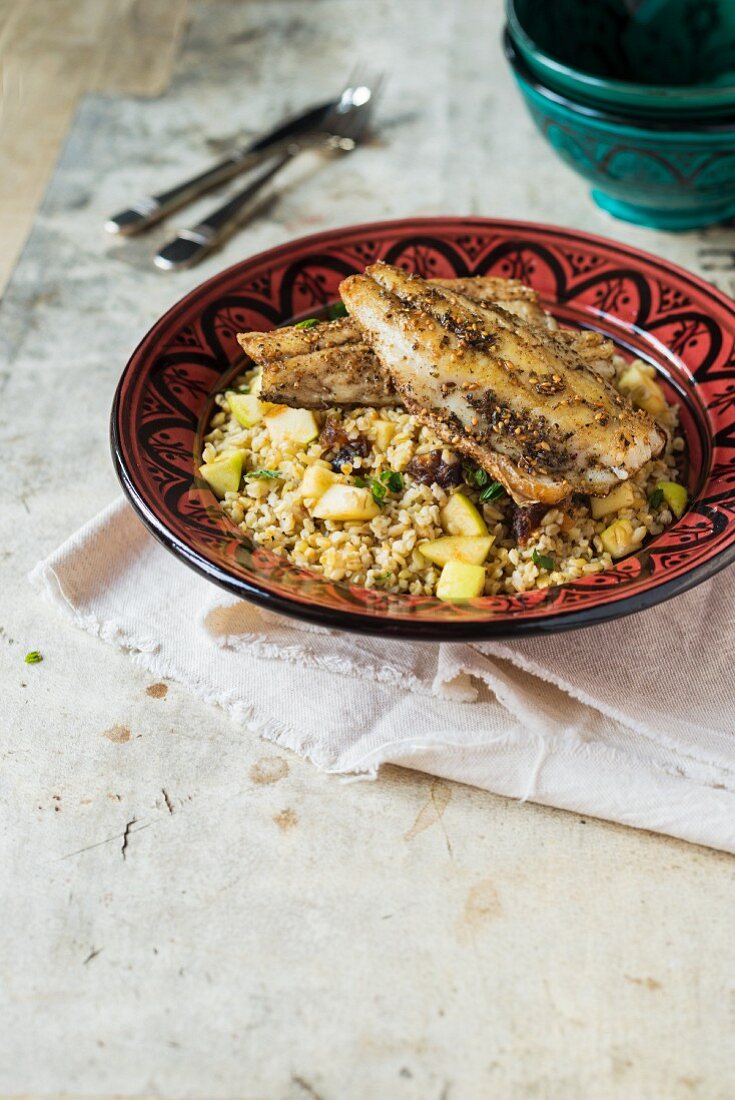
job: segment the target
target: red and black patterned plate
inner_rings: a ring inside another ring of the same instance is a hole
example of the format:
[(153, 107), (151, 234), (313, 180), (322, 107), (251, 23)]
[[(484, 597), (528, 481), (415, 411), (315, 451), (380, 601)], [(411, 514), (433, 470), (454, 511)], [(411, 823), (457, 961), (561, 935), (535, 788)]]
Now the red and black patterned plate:
[[(735, 304), (706, 283), (661, 259), (613, 242), (563, 228), (476, 218), (433, 218), (388, 222), (340, 229), (300, 239), (241, 262), (202, 284), (161, 318), (138, 347), (124, 371), (114, 401), (111, 430), (114, 459), (124, 489), (144, 523), (165, 546), (194, 569), (231, 592), (279, 612), (343, 629), (428, 640), (505, 637), (586, 626), (645, 608), (692, 588), (735, 559)], [(236, 332), (270, 328), (336, 300), (339, 281), (381, 258), (429, 278), (488, 274), (517, 278), (538, 290), (544, 305), (563, 323), (598, 329), (625, 350), (656, 365), (669, 398), (678, 401), (690, 456), (690, 508), (676, 524), (611, 569), (555, 588), (476, 599), (460, 606), (425, 597), (400, 596), (332, 582), (252, 545), (224, 514), (206, 485), (196, 475), (201, 431), (211, 408), (211, 398), (239, 358)]]

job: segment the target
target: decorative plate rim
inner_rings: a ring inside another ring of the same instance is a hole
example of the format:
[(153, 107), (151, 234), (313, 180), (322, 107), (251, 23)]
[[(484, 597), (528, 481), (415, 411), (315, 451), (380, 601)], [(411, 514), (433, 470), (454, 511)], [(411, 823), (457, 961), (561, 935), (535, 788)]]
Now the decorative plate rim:
[[(259, 582), (236, 575), (198, 551), (172, 531), (154, 513), (127, 465), (121, 422), (124, 384), (174, 319), (220, 286), (232, 282), (241, 269), (276, 261), (295, 251), (301, 253), (317, 243), (323, 248), (348, 236), (395, 230), (402, 234), (443, 229), (492, 231), (566, 238), (570, 242), (613, 251), (636, 262), (652, 265), (709, 297), (732, 317), (735, 335), (735, 305), (723, 292), (681, 266), (630, 245), (568, 227), (522, 220), (453, 216), (400, 218), (343, 226), (297, 238), (252, 255), (212, 275), (172, 305), (140, 340), (122, 373), (113, 402), (110, 423), (111, 445), (115, 469), (125, 494), (149, 531), (172, 553), (196, 572), (232, 593), (271, 610), (325, 626), (354, 632), (429, 641), (498, 639), (546, 634), (595, 625), (637, 612), (666, 601), (700, 584), (735, 561), (735, 543), (717, 550), (710, 558), (689, 568), (686, 572), (628, 595), (622, 595), (607, 602), (576, 610), (550, 607), (543, 617), (494, 618), (490, 610), (484, 618), (449, 620), (399, 618), (305, 602), (272, 591)], [(552, 594), (568, 586), (564, 585), (544, 590)]]

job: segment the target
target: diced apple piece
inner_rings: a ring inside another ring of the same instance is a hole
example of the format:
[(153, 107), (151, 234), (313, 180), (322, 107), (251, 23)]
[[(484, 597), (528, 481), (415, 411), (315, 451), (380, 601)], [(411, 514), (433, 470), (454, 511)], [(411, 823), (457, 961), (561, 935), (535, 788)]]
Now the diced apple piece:
[(485, 585), (486, 573), (483, 566), (455, 560), (447, 562), (444, 566), (437, 585), (436, 594), (437, 598), (447, 601), (461, 601), (471, 599), (482, 595)]
[(659, 384), (634, 362), (625, 369), (618, 379), (617, 386), (620, 391), (631, 400), (633, 404), (655, 417), (665, 412), (668, 407), (664, 394)]
[(621, 519), (614, 522), (600, 533), (600, 538), (604, 548), (614, 559), (622, 557), (639, 548), (640, 542), (635, 539), (633, 526), (628, 519)]
[(443, 566), (450, 561), (460, 561), (476, 565), (480, 565), (484, 563), (490, 548), (494, 541), (494, 536), (479, 537), (447, 536), (435, 540), (422, 543), (418, 548), (423, 556), (431, 562)]
[(233, 391), (226, 392), (226, 397), (230, 411), (240, 425), (247, 428), (252, 427), (259, 423), (262, 419), (266, 408), (256, 395), (250, 394), (239, 394)]
[(440, 512), (441, 525), (448, 535), (472, 537), (488, 535), (487, 527), (481, 515), (470, 499), (464, 494), (460, 492), (455, 492)]
[(631, 507), (635, 502), (635, 491), (629, 482), (623, 482), (603, 498), (594, 497), (590, 498), (590, 509), (593, 518), (598, 519), (627, 507)]
[(385, 451), (390, 443), (396, 430), (396, 423), (386, 420), (376, 420), (372, 427), (376, 444), (379, 450)]
[(674, 514), (678, 519), (682, 516), (686, 508), (688, 500), (688, 494), (686, 488), (674, 482), (659, 482), (655, 488), (662, 490), (664, 498)]
[(251, 395), (259, 397), (262, 389), (262, 372), (259, 370), (252, 378), (249, 384), (249, 390)]
[(379, 512), (379, 507), (375, 502), (369, 489), (345, 484), (334, 484), (322, 495), (313, 511), (313, 517), (321, 519), (328, 519), (336, 521), (361, 521), (374, 518)]
[(264, 421), (273, 443), (292, 442), (303, 444), (307, 444), (317, 438), (320, 430), (313, 414), (310, 410), (293, 408), (286, 406), (272, 405), (265, 414)]
[(303, 498), (318, 500), (326, 493), (329, 488), (339, 480), (338, 475), (326, 467), (317, 465), (307, 467), (299, 489), (299, 495)]
[(215, 494), (220, 498), (224, 498), (226, 492), (236, 492), (240, 484), (242, 473), (242, 452), (231, 452), (210, 463), (202, 465), (199, 469), (200, 476), (206, 480)]

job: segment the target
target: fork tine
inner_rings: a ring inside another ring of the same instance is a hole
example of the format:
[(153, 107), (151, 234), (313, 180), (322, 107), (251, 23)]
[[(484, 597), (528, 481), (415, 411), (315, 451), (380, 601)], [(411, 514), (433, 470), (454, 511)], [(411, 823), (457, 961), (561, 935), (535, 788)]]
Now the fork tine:
[[(354, 66), (347, 83), (322, 123), (324, 129), (350, 136), (347, 128), (358, 125), (365, 125), (362, 121), (366, 113), (371, 111), (384, 79), (383, 72), (375, 72), (374, 77), (369, 77), (367, 67), (359, 63)], [(355, 102), (355, 94), (361, 89), (368, 89), (368, 99)]]
[[(361, 63), (356, 63), (337, 101), (323, 121), (323, 129), (337, 137), (356, 141), (360, 139), (369, 122), (377, 95), (384, 81), (384, 73), (376, 72), (370, 77), (368, 67)], [(367, 99), (360, 98), (355, 102), (356, 93), (361, 89), (367, 89), (369, 94)]]
[(373, 96), (377, 99), (385, 84), (386, 80), (386, 73), (380, 70), (375, 76), (372, 82), (368, 82), (367, 86), (370, 87)]
[(367, 70), (363, 62), (357, 61), (350, 72), (348, 79), (342, 90), (342, 94), (350, 91), (359, 86), (367, 85)]
[(357, 62), (351, 71), (347, 81), (340, 94), (340, 98), (348, 96), (358, 87), (367, 87), (373, 95), (377, 95), (386, 77), (383, 71), (371, 71), (363, 62)]

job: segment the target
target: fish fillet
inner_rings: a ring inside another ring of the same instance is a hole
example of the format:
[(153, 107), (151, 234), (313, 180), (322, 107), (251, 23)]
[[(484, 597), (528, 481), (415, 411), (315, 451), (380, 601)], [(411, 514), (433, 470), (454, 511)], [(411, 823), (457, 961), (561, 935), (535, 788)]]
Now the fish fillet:
[[(304, 329), (292, 326), (267, 332), (238, 333), (239, 345), (262, 370), (262, 400), (305, 408), (326, 408), (336, 405), (361, 405), (379, 407), (400, 403), (388, 374), (384, 371), (355, 320), (350, 317)], [(536, 292), (518, 281), (492, 277), (470, 277), (451, 280), (431, 280), (432, 284), (460, 292), (478, 302), (502, 301), (508, 310), (530, 322), (544, 324), (549, 320), (540, 305)]]
[(603, 496), (664, 449), (665, 434), (646, 413), (636, 409), (576, 353), (570, 337), (531, 324), (494, 302), (479, 303), (454, 290), (438, 286), (386, 264), (377, 264), (341, 283), (340, 293), (352, 317), (369, 336), (374, 352), (390, 375), (405, 407), (433, 429), (455, 449), (469, 456), (505, 486), (516, 503), (559, 503), (574, 492)]

